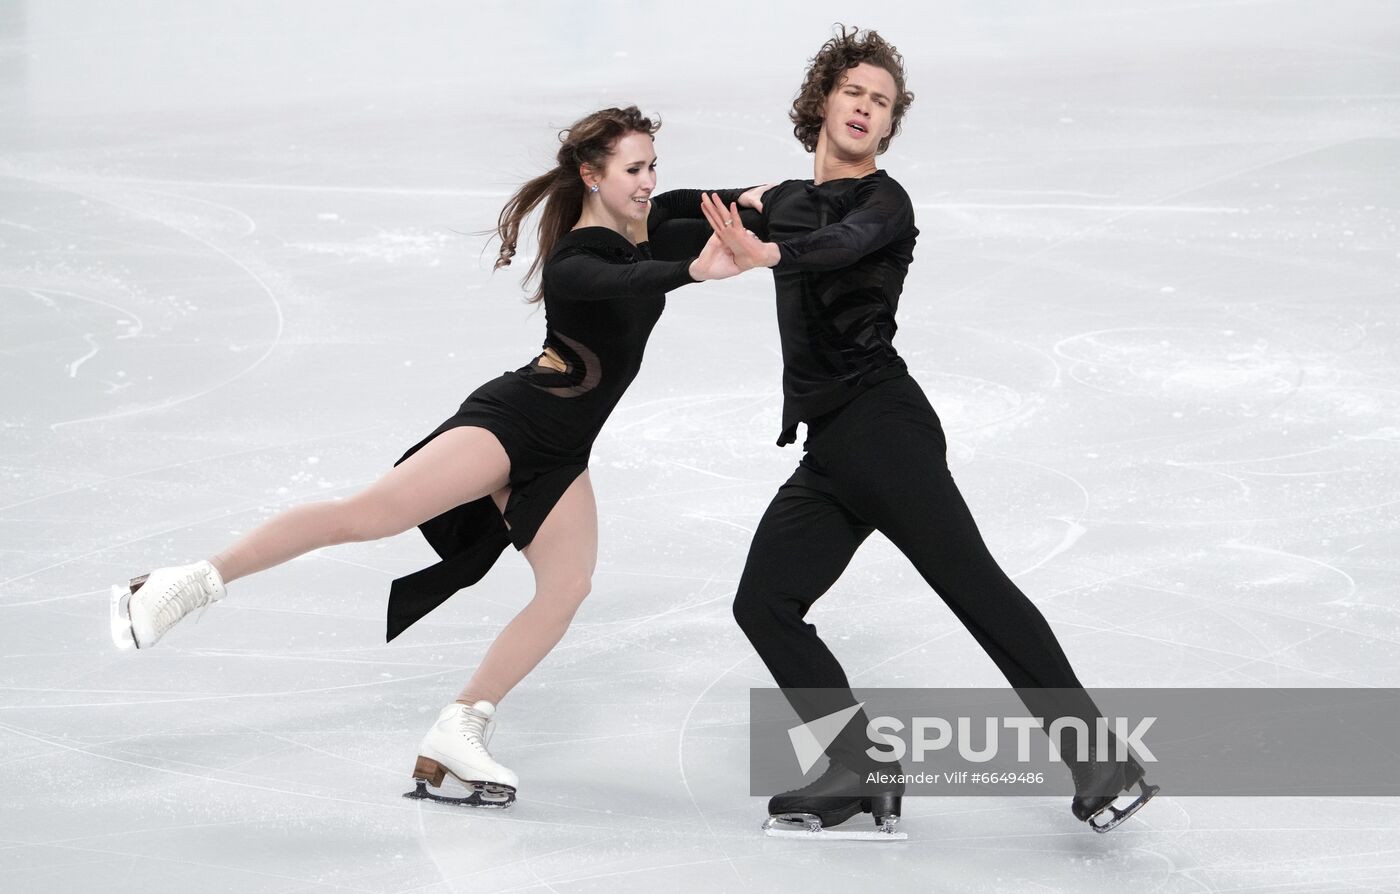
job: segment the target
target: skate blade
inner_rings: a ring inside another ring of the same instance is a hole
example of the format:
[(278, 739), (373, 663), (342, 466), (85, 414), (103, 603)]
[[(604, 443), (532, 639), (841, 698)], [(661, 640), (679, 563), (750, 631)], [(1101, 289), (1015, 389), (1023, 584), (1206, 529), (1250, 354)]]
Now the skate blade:
[(803, 814), (787, 814), (771, 817), (763, 823), (762, 829), (768, 837), (805, 840), (845, 840), (900, 841), (909, 839), (907, 833), (896, 831), (895, 822), (888, 821), (873, 830), (848, 830), (823, 828), (819, 819), (815, 816)]
[(117, 648), (124, 651), (137, 649), (137, 646), (131, 624), (128, 604), (132, 594), (131, 588), (113, 585), (111, 589), (109, 615), (112, 639)]
[(461, 796), (442, 795), (429, 790), (428, 781), (415, 779), (416, 786), (414, 791), (404, 793), (403, 797), (415, 800), (425, 800), (454, 806), (493, 809), (503, 809), (512, 805), (516, 799), (515, 788), (494, 783), (476, 782), (463, 783), (469, 790), (468, 794)]
[[(1111, 803), (1090, 817), (1087, 822), (1096, 833), (1105, 833), (1110, 831), (1132, 816), (1160, 791), (1160, 787), (1146, 783), (1145, 779), (1140, 779), (1138, 783), (1141, 792), (1134, 801), (1124, 808), (1119, 808)], [(1110, 814), (1112, 818), (1101, 824), (1095, 821), (1106, 814)]]

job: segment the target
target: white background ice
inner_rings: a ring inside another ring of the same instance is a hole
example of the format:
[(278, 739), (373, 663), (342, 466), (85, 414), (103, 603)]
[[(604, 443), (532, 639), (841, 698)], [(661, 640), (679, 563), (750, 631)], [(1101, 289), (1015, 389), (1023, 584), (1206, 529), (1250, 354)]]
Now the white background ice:
[[(732, 186), (811, 174), (784, 116), (805, 63), (838, 20), (881, 29), (904, 51), (917, 100), (883, 164), (915, 197), (921, 234), (896, 341), (948, 428), (954, 472), (996, 554), (1048, 617), (1089, 686), (1400, 686), (1396, 540), (1400, 443), (1400, 9), (1387, 2), (794, 3), (111, 3), (5, 0), (0, 23), (0, 890), (81, 892), (818, 891), (1400, 891), (1400, 803), (1392, 799), (1160, 799), (1117, 833), (1093, 836), (1055, 799), (911, 799), (905, 808), (908, 843), (815, 845), (760, 837), (763, 800), (747, 796), (747, 687), (770, 683), (727, 608), (756, 519), (799, 455), (776, 447), (779, 361), (767, 274), (675, 292), (641, 374), (593, 452), (603, 540), (595, 589), (563, 644), (504, 704), (496, 752), (523, 777), (523, 799), (507, 814), (471, 814), (402, 800), (417, 740), (531, 588), (519, 555), (388, 647), (381, 642), (388, 581), (432, 559), (419, 535), (325, 550), (235, 585), (228, 601), (148, 654), (117, 654), (107, 642), (106, 586), (155, 566), (202, 558), (283, 506), (348, 494), (369, 482), (482, 381), (533, 356), (543, 325), (479, 239), (511, 187), (550, 165), (556, 129), (599, 105), (635, 103), (661, 114), (661, 186)], [(875, 538), (813, 616), (859, 685), (1002, 686), (996, 669), (898, 553)]]

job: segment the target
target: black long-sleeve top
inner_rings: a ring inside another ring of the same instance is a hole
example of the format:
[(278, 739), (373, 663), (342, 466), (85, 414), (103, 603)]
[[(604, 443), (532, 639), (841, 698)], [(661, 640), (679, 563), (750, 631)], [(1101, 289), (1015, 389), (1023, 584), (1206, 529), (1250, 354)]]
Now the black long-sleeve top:
[[(873, 385), (908, 372), (892, 343), (897, 329), (895, 314), (918, 234), (911, 201), (902, 187), (882, 170), (863, 177), (834, 180), (817, 185), (812, 181), (785, 181), (764, 192), (762, 215), (744, 212), (743, 226), (780, 246), (780, 262), (773, 268), (779, 329), (784, 362), (782, 431), (777, 444), (793, 443), (797, 425), (837, 409)], [(691, 226), (700, 213), (700, 190), (677, 190), (656, 197), (649, 225), (655, 233), (661, 226)], [(668, 229), (666, 239), (672, 252), (698, 249), (699, 230), (680, 241), (678, 230)], [(743, 189), (717, 191), (726, 203), (737, 200)]]
[(695, 281), (687, 270), (694, 253), (681, 260), (652, 260), (647, 243), (635, 246), (618, 232), (602, 227), (585, 227), (570, 231), (560, 239), (542, 269), (542, 287), (547, 329), (542, 347), (552, 348), (569, 368), (563, 372), (533, 362), (515, 373), (531, 389), (516, 394), (529, 418), (546, 427), (562, 446), (589, 446), (640, 369), (647, 340), (664, 308), (666, 292)]
[(442, 561), (394, 581), (390, 594), (386, 636), (391, 640), (464, 586), (480, 581), (509, 543), (526, 549), (566, 489), (586, 468), (594, 438), (640, 369), (646, 342), (663, 309), (666, 291), (694, 281), (688, 272), (689, 260), (652, 261), (646, 243), (635, 246), (619, 233), (603, 227), (583, 227), (563, 235), (543, 266), (542, 285), (546, 319), (545, 347), (554, 349), (568, 366), (563, 372), (535, 363), (488, 381), (466, 398), (458, 412), (406, 453), (401, 463), (441, 433), (462, 425), (481, 425), (497, 435), (511, 460), (511, 494), (502, 513), (489, 496), (457, 506), (419, 525)]

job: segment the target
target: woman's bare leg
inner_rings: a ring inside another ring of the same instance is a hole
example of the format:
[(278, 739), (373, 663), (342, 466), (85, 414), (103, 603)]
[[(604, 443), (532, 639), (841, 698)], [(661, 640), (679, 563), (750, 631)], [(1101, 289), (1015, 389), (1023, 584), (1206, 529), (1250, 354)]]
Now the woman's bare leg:
[(510, 459), (494, 434), (480, 427), (464, 426), (445, 431), (362, 491), (344, 500), (317, 502), (291, 508), (266, 521), (211, 559), (225, 583), (279, 564), (317, 548), (340, 543), (375, 540), (405, 531), (454, 507), (498, 491), (508, 483)]
[[(499, 634), (457, 701), (470, 706), (481, 699), (496, 704), (550, 652), (566, 631), (578, 607), (589, 592), (597, 555), (597, 511), (589, 474), (585, 472), (574, 481), (549, 514), (529, 546), (522, 552), (534, 571), (535, 593), (532, 599)], [(496, 496), (500, 506), (504, 494)]]

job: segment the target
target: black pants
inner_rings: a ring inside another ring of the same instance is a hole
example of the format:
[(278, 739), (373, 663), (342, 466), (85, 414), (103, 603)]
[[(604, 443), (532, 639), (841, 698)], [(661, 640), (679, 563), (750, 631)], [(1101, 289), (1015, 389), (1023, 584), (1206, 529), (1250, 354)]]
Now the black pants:
[[(946, 440), (936, 414), (914, 379), (904, 376), (878, 384), (838, 410), (811, 422), (802, 462), (769, 505), (755, 533), (734, 603), (734, 616), (781, 688), (849, 688), (848, 680), (839, 662), (804, 617), (810, 608), (838, 579), (861, 543), (876, 529), (886, 536), (910, 561), (990, 656), (1033, 713), (1048, 725), (1055, 717), (1074, 715), (1090, 723), (1098, 714), (1042, 614), (1001, 569), (988, 550), (946, 464)], [(826, 713), (831, 704), (805, 705), (788, 693), (804, 721)], [(1057, 693), (1055, 703), (1037, 703), (1033, 690), (1045, 687), (1075, 690)], [(831, 749), (849, 753), (855, 740), (847, 739)], [(863, 723), (847, 728), (863, 740)]]

